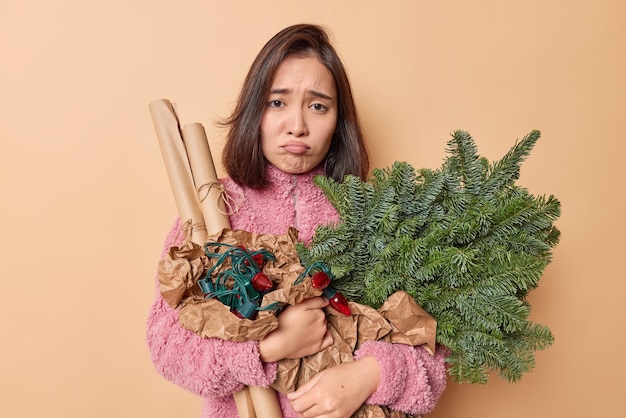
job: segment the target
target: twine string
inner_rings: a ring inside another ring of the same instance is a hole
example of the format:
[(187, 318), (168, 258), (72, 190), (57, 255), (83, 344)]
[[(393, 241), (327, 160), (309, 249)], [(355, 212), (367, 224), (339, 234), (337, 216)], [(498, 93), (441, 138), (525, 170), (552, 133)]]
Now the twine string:
[[(183, 240), (184, 238), (183, 244), (185, 245), (189, 243), (192, 237), (193, 232), (198, 230), (202, 231), (206, 231), (206, 226), (203, 222), (193, 223), (193, 219), (189, 218), (181, 225), (181, 230), (183, 234)], [(175, 238), (178, 239), (178, 236)]]
[[(221, 209), (220, 205), (218, 203), (218, 210), (221, 214), (229, 216), (238, 212), (239, 208), (239, 202), (241, 199), (236, 200), (227, 193), (224, 185), (219, 181), (212, 181), (201, 185), (197, 189), (198, 198), (200, 202), (204, 202), (213, 188), (218, 189), (218, 194), (217, 201), (222, 201), (226, 209), (225, 211)], [(238, 192), (236, 193), (240, 195), (242, 193)]]

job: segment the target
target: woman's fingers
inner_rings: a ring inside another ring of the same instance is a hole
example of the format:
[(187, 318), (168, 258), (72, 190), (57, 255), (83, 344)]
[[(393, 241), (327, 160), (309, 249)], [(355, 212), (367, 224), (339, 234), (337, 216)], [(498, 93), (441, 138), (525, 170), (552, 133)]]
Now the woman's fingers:
[(304, 300), (300, 304), (298, 304), (311, 310), (314, 309), (321, 309), (327, 306), (328, 306), (329, 302), (328, 300), (322, 297), (315, 297)]

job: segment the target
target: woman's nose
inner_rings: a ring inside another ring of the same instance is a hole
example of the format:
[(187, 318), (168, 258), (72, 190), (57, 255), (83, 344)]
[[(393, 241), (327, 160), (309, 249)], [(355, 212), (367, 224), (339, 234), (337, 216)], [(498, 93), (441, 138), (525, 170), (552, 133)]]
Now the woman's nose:
[(289, 126), (289, 134), (298, 137), (308, 134), (308, 127), (302, 109), (295, 109), (290, 117)]

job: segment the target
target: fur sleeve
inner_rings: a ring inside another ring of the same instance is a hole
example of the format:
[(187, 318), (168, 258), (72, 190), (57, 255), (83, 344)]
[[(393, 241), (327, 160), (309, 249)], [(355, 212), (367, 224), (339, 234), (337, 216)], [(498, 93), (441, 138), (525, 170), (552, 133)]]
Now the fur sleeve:
[(380, 371), (380, 379), (378, 388), (367, 400), (368, 404), (386, 405), (395, 410), (409, 414), (424, 414), (432, 411), (446, 386), (447, 376), (445, 359), (450, 351), (439, 345), (433, 357), (421, 346), (414, 347), (403, 344), (393, 344), (377, 341), (367, 341), (355, 353), (355, 360), (367, 356), (372, 356), (376, 358)]

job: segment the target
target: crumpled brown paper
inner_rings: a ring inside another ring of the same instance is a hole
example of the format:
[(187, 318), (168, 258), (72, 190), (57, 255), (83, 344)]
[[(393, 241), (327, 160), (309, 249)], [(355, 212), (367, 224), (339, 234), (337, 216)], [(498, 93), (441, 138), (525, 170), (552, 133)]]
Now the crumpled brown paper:
[(159, 262), (158, 271), (158, 277), (160, 285), (160, 292), (163, 298), (173, 307), (177, 307), (183, 299), (195, 294), (201, 297), (201, 292), (196, 284), (206, 267), (207, 262), (204, 250), (197, 245), (189, 241), (183, 247), (171, 247), (168, 252), (167, 256)]
[[(406, 292), (397, 292), (389, 297), (378, 310), (349, 301), (352, 316), (344, 316), (328, 306), (326, 310), (328, 325), (334, 339), (333, 345), (318, 353), (302, 359), (283, 359), (278, 364), (277, 378), (271, 386), (282, 393), (291, 392), (320, 371), (337, 364), (353, 361), (353, 353), (365, 341), (378, 340), (413, 345), (422, 345), (432, 354), (435, 349), (436, 320), (426, 312)], [(215, 261), (204, 253), (204, 249), (189, 241), (180, 247), (172, 247), (165, 258), (159, 263), (158, 273), (162, 297), (172, 306), (180, 309), (180, 324), (202, 336), (236, 341), (261, 340), (278, 326), (275, 310), (259, 311), (257, 319), (241, 319), (233, 314), (228, 307), (216, 299), (206, 299), (196, 283)], [(282, 235), (258, 234), (246, 231), (225, 229), (208, 238), (206, 242), (218, 242), (243, 246), (252, 251), (263, 249), (270, 251), (277, 259), (268, 261), (262, 270), (275, 284), (275, 289), (265, 295), (261, 306), (296, 304), (307, 298), (322, 295), (321, 291), (312, 287), (310, 278), (306, 278), (296, 285), (292, 285), (304, 270), (299, 260), (296, 247), (297, 231), (293, 227)], [(383, 407), (372, 405), (363, 405), (354, 416), (360, 418), (399, 418), (407, 415)], [(216, 273), (230, 266), (226, 262)], [(224, 247), (211, 247), (218, 251), (225, 251)]]
[(379, 340), (396, 343), (402, 343), (412, 345), (423, 345), (430, 353), (434, 353), (436, 322), (433, 317), (426, 313), (406, 292), (397, 292), (390, 296), (386, 302), (377, 310), (365, 305), (349, 302), (352, 316), (345, 316), (330, 308), (326, 308), (328, 326), (334, 339), (334, 344), (316, 354), (300, 359), (285, 359), (279, 362), (278, 369), (278, 377), (272, 385), (275, 389), (283, 393), (288, 393), (307, 381), (320, 371), (337, 364), (353, 361), (353, 353), (365, 341)]

